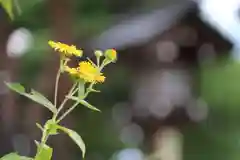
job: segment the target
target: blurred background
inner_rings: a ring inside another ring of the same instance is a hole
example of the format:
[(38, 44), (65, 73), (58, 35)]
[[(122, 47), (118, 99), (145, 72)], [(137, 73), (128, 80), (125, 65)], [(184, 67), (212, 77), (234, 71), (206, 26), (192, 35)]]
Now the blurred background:
[[(106, 83), (96, 86), (102, 93), (89, 95), (89, 101), (103, 111), (99, 114), (80, 106), (62, 123), (79, 132), (87, 146), (86, 160), (211, 160), (239, 160), (240, 156), (240, 31), (239, 15), (240, 1), (235, 0), (164, 0), (14, 0), (1, 0), (0, 16), (0, 113), (1, 117), (0, 126), (0, 156), (14, 151), (26, 156), (32, 156), (35, 152), (34, 140), (40, 138), (40, 132), (34, 123), (42, 124), (51, 116), (49, 112), (37, 104), (8, 90), (3, 81), (19, 82), (29, 88), (33, 88), (45, 94), (49, 99), (53, 99), (53, 92), (59, 56), (51, 50), (47, 43), (49, 39), (70, 44), (74, 44), (83, 49), (86, 56), (94, 58), (92, 50), (114, 48), (119, 52), (118, 62), (105, 70), (107, 78)], [(53, 160), (81, 160), (81, 152), (73, 142), (65, 134), (50, 138), (49, 144), (55, 148)], [(59, 102), (72, 83), (67, 77), (63, 77), (60, 81)], [(11, 13), (14, 13), (14, 18), (10, 20)]]

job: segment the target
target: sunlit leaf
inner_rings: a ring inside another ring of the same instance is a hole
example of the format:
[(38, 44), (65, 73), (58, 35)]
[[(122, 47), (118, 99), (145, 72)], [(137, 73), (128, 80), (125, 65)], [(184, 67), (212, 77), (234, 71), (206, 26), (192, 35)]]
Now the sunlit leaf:
[(35, 156), (34, 160), (51, 160), (53, 151), (53, 149), (47, 145), (46, 144), (42, 145), (38, 142), (36, 140), (35, 142), (38, 148), (39, 153)]
[(21, 156), (16, 153), (12, 153), (8, 154), (1, 158), (0, 160), (33, 160), (33, 158)]
[(21, 155), (20, 160), (33, 160), (33, 158), (22, 156)]
[(57, 111), (56, 107), (45, 97), (40, 93), (32, 89), (31, 88), (31, 92), (29, 93), (26, 92), (24, 87), (21, 84), (17, 83), (6, 83), (7, 87), (14, 91), (20, 94), (21, 95), (22, 95), (29, 98), (30, 99), (44, 106), (54, 113), (58, 112)]
[(1, 158), (1, 160), (20, 160), (20, 156), (16, 153), (11, 153), (9, 154), (8, 154)]
[(68, 134), (68, 135), (78, 146), (81, 150), (82, 152), (82, 156), (84, 159), (86, 151), (86, 147), (84, 142), (81, 137), (78, 133), (70, 129), (66, 128), (62, 126), (58, 126), (58, 128), (67, 134)]
[(13, 19), (14, 18), (13, 9), (13, 0), (0, 0), (0, 3), (2, 6), (6, 11), (10, 18)]

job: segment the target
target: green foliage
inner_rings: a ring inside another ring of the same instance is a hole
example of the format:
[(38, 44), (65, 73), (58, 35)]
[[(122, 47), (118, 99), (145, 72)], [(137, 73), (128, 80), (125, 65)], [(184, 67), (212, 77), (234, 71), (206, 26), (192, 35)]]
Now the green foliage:
[(11, 19), (15, 18), (14, 17), (13, 10), (13, 1), (11, 0), (0, 0), (0, 3), (6, 11)]
[(70, 129), (66, 128), (62, 126), (58, 126), (58, 128), (67, 134), (68, 134), (68, 135), (78, 146), (82, 151), (82, 156), (84, 159), (86, 151), (86, 147), (84, 142), (81, 137), (78, 133)]
[(40, 0), (42, 1), (36, 0), (18, 0), (18, 4), (20, 9), (21, 7), (21, 14), (18, 15), (14, 20), (14, 24), (18, 26), (24, 27), (25, 26), (28, 28), (35, 29), (39, 29), (43, 27), (46, 27), (47, 16), (48, 14), (47, 12), (43, 12), (43, 10), (46, 10), (45, 0)]
[(36, 143), (38, 150), (38, 152), (34, 159), (35, 160), (51, 160), (52, 156), (53, 150), (52, 148), (45, 144), (40, 143), (36, 141), (34, 142)]
[(218, 107), (219, 110), (222, 106), (222, 110), (223, 109), (229, 110), (229, 106), (231, 108), (235, 108), (235, 109), (239, 108), (240, 102), (239, 96), (240, 94), (240, 84), (239, 86), (240, 78), (239, 74), (240, 72), (240, 66), (239, 62), (225, 60), (223, 61), (217, 61), (216, 63), (208, 64), (207, 66), (207, 64), (202, 67), (201, 74), (201, 94), (203, 98), (207, 101), (210, 106), (214, 106)]
[(44, 106), (54, 113), (58, 112), (57, 111), (56, 107), (44, 96), (40, 93), (32, 89), (30, 92), (31, 93), (27, 93), (25, 89), (21, 84), (17, 83), (6, 83), (7, 87), (14, 91), (38, 103)]
[(73, 100), (77, 102), (90, 109), (96, 111), (100, 112), (100, 110), (87, 102), (87, 101), (79, 99), (78, 97), (71, 96), (69, 97), (68, 98)]
[(12, 153), (8, 154), (1, 158), (0, 160), (34, 160), (32, 158), (21, 156), (16, 153)]
[[(229, 113), (221, 113), (221, 115), (217, 115), (220, 114), (215, 112), (210, 115), (211, 118), (201, 124), (197, 124), (193, 126), (191, 125), (186, 127), (182, 130), (184, 135), (184, 150), (183, 155), (184, 155), (183, 159), (186, 160), (203, 160), (201, 159), (208, 160), (227, 160), (225, 159), (233, 160), (237, 160), (240, 158), (239, 151), (239, 137), (240, 131), (239, 122), (234, 119), (229, 118), (229, 116), (223, 116)], [(208, 142), (207, 144), (206, 146), (206, 142)]]

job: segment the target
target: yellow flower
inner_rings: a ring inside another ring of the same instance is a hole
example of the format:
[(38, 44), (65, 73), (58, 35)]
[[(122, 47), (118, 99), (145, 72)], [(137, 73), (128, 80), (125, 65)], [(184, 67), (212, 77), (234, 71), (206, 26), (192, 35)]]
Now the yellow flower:
[(117, 53), (115, 49), (109, 49), (105, 51), (105, 57), (109, 60), (113, 62), (115, 62), (117, 59)]
[(83, 53), (82, 54), (82, 50), (77, 49), (76, 46), (72, 45), (70, 46), (66, 44), (59, 42), (49, 41), (48, 43), (55, 51), (59, 51), (59, 52), (63, 53), (64, 56), (69, 57), (73, 55), (81, 57)]
[(82, 50), (79, 50), (75, 47), (77, 46), (72, 45), (70, 46), (69, 47), (67, 51), (73, 55), (80, 57), (82, 56), (83, 52)]
[(99, 68), (95, 66), (91, 63), (87, 61), (83, 61), (79, 63), (78, 72), (80, 73), (78, 74), (79, 78), (80, 78), (87, 82), (95, 82), (95, 83), (99, 82), (101, 83), (105, 81), (105, 76), (102, 75), (104, 74), (100, 72)]
[(102, 75), (104, 74), (100, 72), (99, 68), (95, 66), (95, 65), (90, 62), (86, 61), (81, 61), (83, 62), (80, 62), (78, 67), (74, 68), (71, 68), (67, 66), (64, 67), (65, 72), (67, 72), (71, 75), (77, 78), (79, 78), (85, 81), (86, 82), (88, 82), (93, 83), (91, 82), (97, 83), (101, 83), (105, 81), (105, 76)]
[(64, 70), (70, 74), (76, 76), (78, 73), (78, 69), (76, 68), (71, 68), (67, 66), (64, 66)]

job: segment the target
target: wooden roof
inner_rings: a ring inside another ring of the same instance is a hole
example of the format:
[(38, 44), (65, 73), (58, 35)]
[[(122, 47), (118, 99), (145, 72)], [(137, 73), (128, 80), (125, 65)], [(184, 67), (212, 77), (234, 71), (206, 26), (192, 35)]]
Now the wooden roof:
[(228, 49), (233, 45), (227, 40), (218, 32), (208, 24), (202, 20), (198, 13), (199, 13), (198, 4), (194, 1), (187, 1), (185, 2), (181, 2), (178, 4), (171, 5), (167, 7), (155, 10), (151, 12), (145, 13), (140, 14), (123, 20), (119, 23), (111, 27), (101, 34), (92, 39), (90, 46), (93, 48), (105, 49), (108, 48), (115, 48), (119, 50), (125, 49), (137, 46), (143, 45), (154, 39), (169, 29), (176, 24), (181, 23), (186, 23), (197, 27), (201, 34), (204, 40), (216, 41), (217, 45), (221, 47), (223, 43), (228, 47), (224, 47)]

